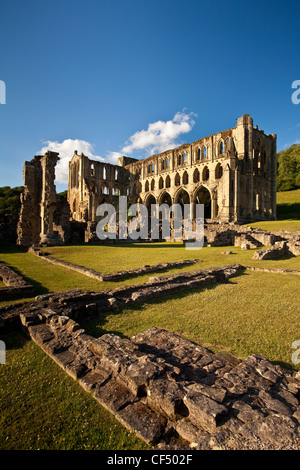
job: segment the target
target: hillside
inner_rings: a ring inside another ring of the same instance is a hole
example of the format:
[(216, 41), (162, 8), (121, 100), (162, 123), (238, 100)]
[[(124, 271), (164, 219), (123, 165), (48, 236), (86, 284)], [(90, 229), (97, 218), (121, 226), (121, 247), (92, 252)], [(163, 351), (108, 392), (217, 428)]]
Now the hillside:
[(282, 151), (277, 154), (277, 161), (278, 165), (277, 174), (277, 189), (279, 192), (283, 191), (287, 191), (295, 189), (300, 188), (300, 145), (294, 144), (287, 149)]

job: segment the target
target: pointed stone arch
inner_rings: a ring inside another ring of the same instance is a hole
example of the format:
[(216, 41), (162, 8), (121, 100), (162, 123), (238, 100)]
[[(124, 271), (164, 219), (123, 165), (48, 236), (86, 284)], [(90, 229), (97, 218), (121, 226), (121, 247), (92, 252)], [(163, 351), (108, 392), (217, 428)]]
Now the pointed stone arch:
[(189, 179), (187, 171), (184, 171), (182, 179), (182, 183), (183, 185), (187, 185), (189, 181)]
[(162, 175), (159, 179), (159, 189), (163, 189), (164, 187), (164, 181)]
[(198, 168), (196, 168), (193, 173), (193, 183), (198, 183), (200, 180), (200, 173)]
[(198, 204), (204, 204), (204, 218), (207, 219), (211, 219), (212, 217), (212, 196), (210, 190), (205, 186), (201, 184), (197, 187), (193, 193), (193, 198), (195, 203)]

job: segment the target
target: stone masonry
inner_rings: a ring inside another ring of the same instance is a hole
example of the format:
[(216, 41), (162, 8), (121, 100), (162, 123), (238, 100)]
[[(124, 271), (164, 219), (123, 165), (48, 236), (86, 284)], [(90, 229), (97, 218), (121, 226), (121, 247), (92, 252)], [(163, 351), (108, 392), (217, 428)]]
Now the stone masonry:
[(99, 220), (97, 209), (100, 204), (112, 204), (116, 210), (118, 227), (119, 215), (119, 196), (126, 196), (130, 204), (141, 202), (150, 210), (152, 205), (164, 205), (169, 208), (172, 228), (173, 213), (171, 208), (175, 204), (184, 205), (189, 204), (189, 218), (195, 223), (197, 204), (203, 204), (205, 221), (216, 223), (245, 223), (255, 220), (276, 220), (276, 134), (266, 134), (253, 125), (253, 120), (247, 113), (238, 119), (235, 127), (144, 159), (140, 160), (122, 156), (117, 165), (91, 160), (83, 154), (75, 152), (69, 164), (68, 195), (68, 204), (59, 206), (55, 190), (55, 165), (59, 158), (56, 152), (48, 152), (43, 156), (36, 156), (24, 165), (24, 181), (25, 189), (21, 199), (21, 211), (18, 229), (18, 244), (28, 246), (39, 244), (68, 243), (71, 239), (71, 222), (82, 224), (83, 235), (81, 242), (96, 242), (96, 224)]
[(276, 135), (267, 135), (261, 130), (253, 126), (253, 119), (246, 113), (237, 121), (236, 127), (215, 134), (147, 158), (141, 161), (126, 157), (120, 158), (118, 166), (90, 160), (85, 156), (75, 153), (69, 167), (69, 175), (68, 198), (73, 219), (87, 222), (96, 220), (96, 208), (103, 203), (113, 203), (117, 208), (119, 195), (127, 195), (131, 203), (140, 202), (149, 207), (153, 204), (166, 204), (170, 207), (174, 203), (191, 204), (191, 218), (195, 218), (195, 204), (205, 204), (205, 218), (214, 221), (243, 223), (251, 220), (276, 219)]

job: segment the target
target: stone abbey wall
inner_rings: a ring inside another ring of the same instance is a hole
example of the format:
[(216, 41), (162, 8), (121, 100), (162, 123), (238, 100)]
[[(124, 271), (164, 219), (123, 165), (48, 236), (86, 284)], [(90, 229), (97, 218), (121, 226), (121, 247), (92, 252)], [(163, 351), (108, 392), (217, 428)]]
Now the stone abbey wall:
[(195, 218), (195, 204), (205, 204), (205, 217), (214, 221), (231, 222), (242, 222), (267, 219), (272, 220), (276, 218), (276, 135), (267, 135), (261, 130), (253, 126), (253, 119), (246, 114), (237, 120), (237, 126), (233, 128), (142, 160), (137, 160), (122, 156), (118, 166), (90, 160), (82, 154), (78, 156), (76, 152), (69, 166), (69, 185), (68, 198), (73, 218), (80, 221), (94, 221), (96, 217), (96, 208), (104, 202), (118, 204), (116, 196), (127, 195), (132, 203), (138, 201), (147, 205), (164, 203), (170, 206), (175, 203), (191, 204), (191, 217)]
[(21, 210), (17, 233), (17, 243), (24, 246), (30, 246), (34, 244), (71, 243), (73, 239), (82, 242), (96, 242), (95, 230), (98, 206), (107, 203), (112, 204), (116, 211), (118, 220), (119, 196), (128, 196), (128, 203), (140, 202), (150, 208), (152, 204), (165, 204), (170, 207), (174, 204), (190, 204), (190, 220), (195, 221), (197, 204), (204, 204), (204, 215), (206, 222), (223, 223), (242, 223), (254, 220), (276, 220), (276, 135), (267, 135), (261, 130), (253, 126), (253, 119), (246, 114), (238, 119), (236, 127), (142, 160), (138, 160), (124, 156), (119, 159), (119, 166), (92, 160), (82, 154), (78, 155), (76, 151), (69, 165), (68, 202), (58, 200), (55, 187), (55, 167), (59, 158), (56, 152), (46, 152), (44, 156), (35, 156), (31, 161), (24, 164), (24, 191), (21, 197)]

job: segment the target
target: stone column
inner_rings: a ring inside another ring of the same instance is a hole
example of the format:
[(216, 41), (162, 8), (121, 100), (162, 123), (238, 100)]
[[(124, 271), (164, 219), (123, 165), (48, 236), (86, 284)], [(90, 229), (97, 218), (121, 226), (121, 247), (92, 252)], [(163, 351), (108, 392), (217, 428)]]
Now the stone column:
[(57, 202), (56, 189), (54, 184), (55, 178), (55, 167), (58, 160), (59, 160), (58, 153), (49, 151), (41, 158), (42, 178), (42, 187), (40, 209), (41, 224), (41, 228), (40, 241), (43, 243), (47, 243), (49, 239), (53, 238), (53, 214), (57, 206)]

